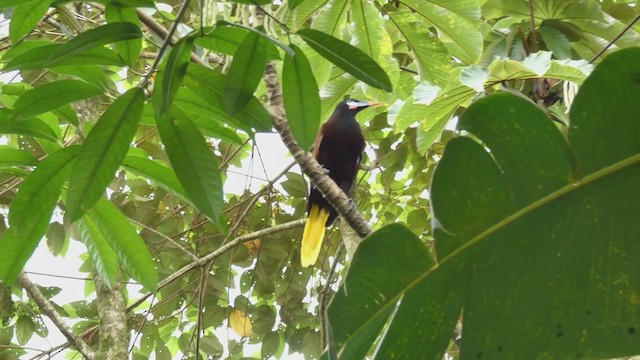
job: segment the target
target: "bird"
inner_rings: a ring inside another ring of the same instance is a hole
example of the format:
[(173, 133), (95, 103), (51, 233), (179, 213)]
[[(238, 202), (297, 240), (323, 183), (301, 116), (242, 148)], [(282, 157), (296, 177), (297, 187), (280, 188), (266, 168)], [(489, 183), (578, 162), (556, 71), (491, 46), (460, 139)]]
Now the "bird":
[[(362, 131), (355, 117), (357, 113), (369, 107), (381, 105), (383, 103), (347, 99), (338, 104), (332, 115), (322, 126), (315, 140), (313, 148), (313, 156), (324, 169), (330, 178), (348, 195), (351, 191), (355, 181), (365, 143)], [(326, 200), (319, 190), (312, 183), (309, 194), (307, 209), (307, 221), (305, 225), (301, 247), (301, 266), (306, 267), (315, 264), (319, 254), (325, 230), (333, 224), (337, 217), (338, 213)]]

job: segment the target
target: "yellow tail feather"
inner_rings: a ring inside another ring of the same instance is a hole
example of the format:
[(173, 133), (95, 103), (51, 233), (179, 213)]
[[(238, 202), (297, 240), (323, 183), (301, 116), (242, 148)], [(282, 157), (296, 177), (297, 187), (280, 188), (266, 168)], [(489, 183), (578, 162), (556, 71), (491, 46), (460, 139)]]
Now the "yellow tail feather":
[(318, 257), (320, 251), (325, 230), (325, 225), (330, 213), (328, 209), (321, 208), (316, 205), (312, 205), (305, 227), (301, 247), (301, 263), (304, 268), (314, 264)]

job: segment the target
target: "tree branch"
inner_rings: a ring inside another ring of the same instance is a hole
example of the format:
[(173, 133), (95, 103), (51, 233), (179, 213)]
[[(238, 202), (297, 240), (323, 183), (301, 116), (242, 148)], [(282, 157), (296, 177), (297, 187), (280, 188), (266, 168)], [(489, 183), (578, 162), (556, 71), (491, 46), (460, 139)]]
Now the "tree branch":
[(264, 76), (269, 100), (269, 107), (271, 111), (273, 125), (280, 135), (285, 145), (300, 166), (302, 170), (325, 197), (325, 198), (347, 222), (361, 238), (365, 237), (371, 233), (372, 229), (367, 222), (355, 207), (349, 198), (324, 171), (320, 164), (314, 158), (298, 145), (294, 138), (288, 125), (282, 102), (282, 94), (274, 62), (268, 62)]
[(25, 273), (21, 272), (18, 278), (18, 282), (27, 292), (29, 296), (39, 307), (44, 314), (52, 320), (52, 321), (61, 332), (78, 351), (87, 359), (94, 359), (95, 355), (94, 351), (89, 346), (81, 337), (76, 335), (71, 328), (64, 321), (62, 317), (47, 298), (42, 293), (35, 284), (31, 282)]

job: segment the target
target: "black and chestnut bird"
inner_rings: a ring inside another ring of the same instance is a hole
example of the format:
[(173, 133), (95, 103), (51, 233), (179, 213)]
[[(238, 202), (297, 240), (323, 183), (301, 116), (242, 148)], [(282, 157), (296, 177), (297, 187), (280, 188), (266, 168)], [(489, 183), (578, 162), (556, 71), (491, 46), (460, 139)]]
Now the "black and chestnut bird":
[[(355, 181), (365, 143), (359, 124), (355, 118), (356, 114), (367, 107), (381, 105), (381, 103), (360, 101), (351, 99), (342, 102), (338, 105), (329, 120), (322, 125), (314, 144), (313, 154), (315, 158), (324, 168), (332, 180), (348, 195), (351, 191)], [(308, 216), (304, 231), (301, 248), (301, 263), (304, 268), (315, 263), (319, 254), (326, 227), (332, 225), (338, 215), (335, 209), (328, 203), (319, 190), (312, 185), (310, 191), (307, 210)]]

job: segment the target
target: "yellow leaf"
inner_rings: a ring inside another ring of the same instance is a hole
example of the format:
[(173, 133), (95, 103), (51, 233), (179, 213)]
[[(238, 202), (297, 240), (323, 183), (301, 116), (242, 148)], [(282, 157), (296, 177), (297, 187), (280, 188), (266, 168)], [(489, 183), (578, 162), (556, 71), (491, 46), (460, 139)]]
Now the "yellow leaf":
[(261, 245), (261, 240), (259, 239), (255, 239), (257, 240), (248, 241), (243, 243), (243, 246), (247, 248), (248, 251), (251, 256), (256, 256), (259, 250)]
[(230, 314), (229, 319), (230, 327), (239, 335), (243, 337), (251, 337), (253, 332), (252, 327), (251, 321), (248, 317), (247, 314), (239, 310), (233, 310)]

